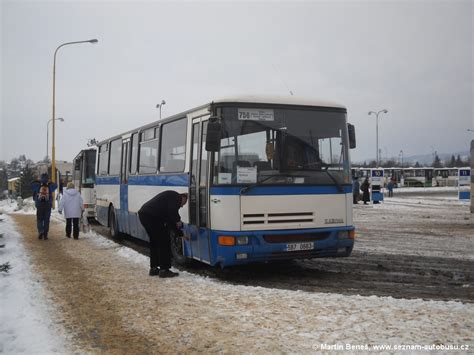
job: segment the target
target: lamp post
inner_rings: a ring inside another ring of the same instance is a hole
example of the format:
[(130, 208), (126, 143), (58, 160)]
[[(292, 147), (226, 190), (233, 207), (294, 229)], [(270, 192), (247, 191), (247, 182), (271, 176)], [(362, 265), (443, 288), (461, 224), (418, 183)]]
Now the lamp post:
[[(96, 39), (92, 39), (90, 40), (67, 42), (62, 44), (57, 47), (54, 53), (53, 70), (53, 90), (52, 97), (53, 95), (52, 110), (52, 156), (51, 171), (52, 183), (56, 182), (56, 178), (55, 149), (55, 103), (56, 81), (56, 59), (58, 50), (62, 47), (69, 45), (79, 44), (86, 43), (96, 43), (99, 41)], [(53, 209), (54, 207), (54, 192), (53, 194)]]
[(368, 114), (368, 115), (375, 114), (376, 116), (376, 168), (378, 167), (379, 163), (379, 158), (378, 139), (378, 122), (379, 114), (382, 113), (387, 113), (389, 112), (385, 109), (384, 109), (377, 112), (373, 111), (369, 111)]
[[(49, 119), (47, 123), (47, 136), (46, 153), (46, 160), (48, 160), (49, 144), (49, 123), (54, 119)], [(55, 120), (60, 120), (58, 121), (64, 122), (64, 119), (60, 117), (61, 118), (55, 118)]]
[(156, 105), (156, 108), (159, 108), (159, 115), (161, 121), (162, 114), (161, 116), (162, 107), (165, 103), (166, 104), (165, 100), (162, 100), (161, 103)]
[(400, 154), (399, 152), (400, 158), (400, 162), (402, 169), (403, 167), (403, 150), (400, 150)]

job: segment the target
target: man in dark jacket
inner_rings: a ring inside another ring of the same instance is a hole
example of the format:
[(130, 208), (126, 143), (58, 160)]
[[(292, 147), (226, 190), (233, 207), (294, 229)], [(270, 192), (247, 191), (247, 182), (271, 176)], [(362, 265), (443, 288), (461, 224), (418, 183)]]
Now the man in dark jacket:
[(171, 252), (170, 239), (167, 228), (178, 229), (182, 227), (181, 219), (178, 210), (186, 204), (188, 198), (187, 194), (180, 194), (172, 190), (168, 190), (157, 195), (143, 205), (138, 212), (139, 218), (148, 235), (150, 242), (150, 276), (169, 277), (179, 276), (179, 274), (171, 271)]
[(34, 194), (33, 196), (36, 208), (37, 208), (37, 220), (38, 238), (41, 239), (47, 240), (48, 236), (50, 219), (53, 197), (53, 193), (57, 188), (57, 184), (49, 181), (48, 174), (42, 174), (39, 181), (35, 181), (31, 184)]

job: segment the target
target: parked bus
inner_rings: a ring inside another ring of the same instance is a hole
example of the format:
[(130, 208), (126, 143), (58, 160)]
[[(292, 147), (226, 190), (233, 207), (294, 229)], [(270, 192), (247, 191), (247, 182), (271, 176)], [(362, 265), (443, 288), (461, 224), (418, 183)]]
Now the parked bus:
[(436, 186), (458, 186), (458, 181), (459, 177), (458, 174), (459, 168), (455, 167), (453, 168), (438, 168), (434, 169), (434, 177), (436, 181)]
[(433, 187), (433, 177), (434, 169), (431, 167), (410, 167), (408, 168), (403, 168), (404, 185), (407, 187)]
[(112, 137), (99, 143), (96, 186), (97, 200), (97, 219), (101, 224), (109, 226), (112, 237), (124, 233), (143, 240), (149, 240), (139, 221), (137, 212), (144, 203), (160, 192), (171, 189), (180, 193), (189, 193), (189, 203), (179, 210), (185, 227), (183, 238), (170, 233), (173, 256), (177, 262), (183, 264), (193, 259), (212, 265), (225, 266), (282, 259), (349, 256), (352, 251), (355, 233), (353, 223), (349, 148), (355, 148), (354, 127), (346, 122), (346, 108), (342, 105), (294, 99), (237, 97), (212, 102), (193, 109)]
[(81, 150), (77, 156), (73, 159), (73, 175), (72, 180), (81, 195), (83, 199), (86, 216), (89, 218), (95, 218), (95, 180), (96, 148), (91, 148), (89, 149)]

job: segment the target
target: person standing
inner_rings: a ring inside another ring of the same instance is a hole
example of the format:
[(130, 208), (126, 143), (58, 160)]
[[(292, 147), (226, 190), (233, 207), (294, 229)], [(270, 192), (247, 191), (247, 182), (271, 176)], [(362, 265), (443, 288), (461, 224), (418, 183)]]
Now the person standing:
[(387, 184), (388, 196), (389, 197), (393, 197), (393, 194), (394, 182), (392, 177)]
[(34, 181), (31, 185), (33, 192), (33, 197), (37, 211), (36, 215), (37, 221), (38, 238), (46, 240), (48, 239), (49, 225), (52, 206), (53, 196), (52, 198), (53, 193), (57, 188), (57, 184), (50, 182), (48, 174), (45, 173), (40, 176), (40, 181)]
[(361, 189), (363, 193), (363, 200), (365, 206), (370, 200), (370, 195), (369, 190), (370, 184), (367, 176), (361, 186)]
[(182, 225), (181, 219), (178, 210), (185, 205), (188, 199), (188, 194), (180, 194), (172, 190), (168, 190), (158, 194), (142, 206), (138, 212), (139, 218), (149, 237), (150, 253), (150, 268), (149, 275), (153, 276), (157, 275), (162, 278), (179, 276), (179, 274), (171, 271), (171, 247), (169, 234), (167, 228), (176, 229), (180, 229)]
[(59, 206), (58, 212), (61, 214), (64, 209), (64, 215), (66, 219), (66, 237), (71, 238), (71, 230), (72, 230), (74, 239), (79, 239), (79, 222), (81, 217), (84, 210), (82, 197), (79, 193), (75, 188), (74, 183), (70, 182), (67, 185), (67, 189), (63, 192), (63, 196), (60, 201)]
[(360, 184), (357, 176), (355, 176), (353, 182), (353, 204), (358, 204), (358, 202), (360, 191)]

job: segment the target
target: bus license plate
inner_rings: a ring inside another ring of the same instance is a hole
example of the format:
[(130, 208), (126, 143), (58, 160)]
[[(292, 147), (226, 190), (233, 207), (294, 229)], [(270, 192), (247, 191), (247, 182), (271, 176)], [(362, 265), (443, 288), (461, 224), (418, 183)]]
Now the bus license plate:
[(290, 251), (288, 252), (295, 251), (310, 250), (314, 249), (314, 243), (310, 242), (305, 242), (301, 243), (295, 243), (287, 244), (286, 249), (286, 251)]

